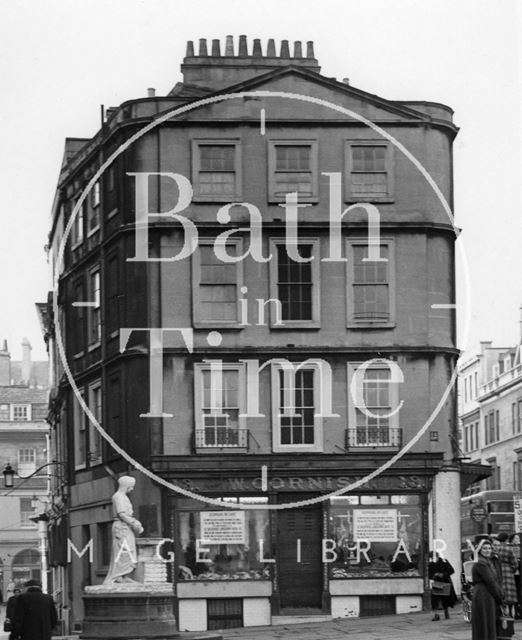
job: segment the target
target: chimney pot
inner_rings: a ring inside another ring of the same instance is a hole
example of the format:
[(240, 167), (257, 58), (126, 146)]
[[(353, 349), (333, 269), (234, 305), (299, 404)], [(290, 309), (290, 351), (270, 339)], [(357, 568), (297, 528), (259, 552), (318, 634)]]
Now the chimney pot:
[(212, 42), (212, 56), (215, 57), (219, 57), (221, 56), (220, 49), (220, 40), (218, 39), (213, 39)]
[(254, 39), (253, 44), (253, 51), (252, 53), (253, 57), (262, 57), (261, 39)]
[(199, 38), (199, 55), (200, 57), (204, 57), (208, 56), (207, 49), (207, 43), (205, 38), (201, 38), (200, 40)]
[(314, 45), (313, 41), (308, 41), (307, 44), (307, 58), (315, 58), (314, 51)]
[(267, 50), (267, 54), (266, 52), (267, 57), (276, 57), (276, 53), (275, 40), (271, 37), (268, 41)]
[(3, 341), (3, 349), (1, 349), (5, 352), (9, 351), (8, 350), (8, 346), (7, 341), (5, 338)]
[(225, 56), (229, 56), (230, 57), (234, 56), (234, 49), (233, 36), (231, 35), (227, 35), (226, 38), (225, 52)]
[(245, 35), (240, 35), (239, 37), (239, 41), (238, 56), (241, 57), (246, 57), (248, 56), (247, 45), (247, 36)]
[(294, 58), (302, 58), (302, 45), (300, 41), (295, 41), (294, 44)]
[(186, 56), (187, 57), (194, 57), (194, 45), (193, 41), (187, 41)]
[(283, 58), (290, 58), (289, 45), (289, 44), (288, 40), (282, 40), (281, 42), (280, 57)]
[(147, 94), (149, 98), (154, 98), (156, 94), (155, 88), (148, 88), (147, 90)]
[(351, 84), (350, 83), (349, 78), (346, 77), (342, 79), (342, 82), (347, 85)]

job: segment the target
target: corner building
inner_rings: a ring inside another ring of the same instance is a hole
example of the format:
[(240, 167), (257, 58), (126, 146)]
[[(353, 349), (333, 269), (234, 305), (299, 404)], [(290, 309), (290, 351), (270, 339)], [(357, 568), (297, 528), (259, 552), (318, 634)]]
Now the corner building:
[[(452, 142), (457, 132), (450, 107), (434, 103), (389, 101), (322, 75), (311, 43), (265, 47), (256, 39), (251, 50), (243, 35), (238, 42), (200, 41), (197, 55), (190, 41), (181, 68), (183, 78), (167, 96), (135, 99), (107, 111), (107, 120), (92, 140), (68, 139), (57, 192), (51, 241), (54, 257), (75, 202), (97, 169), (129, 137), (177, 107), (188, 109), (149, 130), (117, 157), (92, 188), (72, 226), (60, 279), (60, 312), (69, 363), (77, 385), (91, 411), (123, 449), (158, 476), (186, 490), (225, 502), (230, 508), (220, 508), (167, 489), (134, 470), (101, 437), (85, 417), (64, 377), (59, 392), (62, 454), (71, 461), (70, 538), (79, 549), (92, 537), (96, 551), (93, 564), (74, 556), (68, 570), (73, 626), (81, 621), (81, 587), (102, 580), (109, 561), (112, 474), (133, 473), (138, 479), (132, 502), (149, 538), (172, 538), (176, 559), (170, 569), (179, 629), (190, 630), (269, 624), (274, 616), (306, 612), (348, 616), (421, 610), (428, 587), (428, 551), (432, 537), (445, 539), (448, 556), (458, 572), (460, 473), (455, 395), (452, 390), (423, 436), (387, 470), (344, 495), (327, 496), (377, 470), (417, 434), (444, 395), (456, 364), (455, 310), (433, 306), (454, 304), (454, 230), (434, 191), (408, 158), (390, 141), (395, 138), (419, 160), (452, 205)], [(179, 260), (187, 236), (178, 219), (147, 214), (174, 210), (197, 228), (197, 248)], [(369, 204), (380, 214), (379, 261), (370, 260)], [(349, 110), (384, 128), (389, 140), (355, 118), (325, 106), (326, 102)], [(330, 218), (357, 203), (367, 203), (344, 214), (337, 237)], [(193, 102), (232, 92), (242, 95), (188, 108)], [(184, 328), (187, 343), (179, 331), (164, 331), (161, 339), (144, 328)], [(310, 501), (300, 508), (268, 509), (295, 501)], [(183, 177), (194, 191), (183, 203)], [(469, 482), (480, 469), (469, 469), (463, 480)], [(292, 215), (297, 211), (297, 231), (291, 229)], [(296, 237), (294, 254), (285, 238)], [(349, 392), (357, 376), (358, 395)], [(262, 256), (252, 254), (258, 239)]]

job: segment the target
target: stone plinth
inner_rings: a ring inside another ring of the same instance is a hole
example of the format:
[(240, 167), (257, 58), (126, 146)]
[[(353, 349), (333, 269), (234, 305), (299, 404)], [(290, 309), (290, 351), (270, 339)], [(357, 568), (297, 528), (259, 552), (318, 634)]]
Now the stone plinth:
[(85, 614), (81, 638), (87, 640), (134, 639), (132, 638), (166, 640), (180, 637), (176, 630), (176, 622), (173, 612), (173, 598), (172, 585), (167, 583), (155, 584), (124, 583), (107, 586), (101, 585), (86, 588), (83, 597)]

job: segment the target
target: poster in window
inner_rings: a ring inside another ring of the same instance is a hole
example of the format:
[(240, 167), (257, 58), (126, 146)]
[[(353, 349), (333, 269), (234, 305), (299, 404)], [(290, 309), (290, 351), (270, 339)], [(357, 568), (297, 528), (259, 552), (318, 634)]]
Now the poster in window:
[(200, 536), (203, 541), (213, 544), (245, 544), (245, 511), (206, 511), (200, 513), (201, 532)]
[(365, 539), (371, 541), (395, 542), (398, 538), (397, 527), (397, 513), (395, 509), (356, 509), (353, 514), (354, 516), (354, 539)]

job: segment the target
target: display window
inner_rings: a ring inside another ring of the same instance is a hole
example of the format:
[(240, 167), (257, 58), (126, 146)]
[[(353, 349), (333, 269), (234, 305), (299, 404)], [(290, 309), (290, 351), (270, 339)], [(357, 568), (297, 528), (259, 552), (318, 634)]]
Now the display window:
[(419, 495), (351, 495), (331, 498), (329, 502), (329, 538), (328, 555), (331, 579), (383, 577), (413, 577), (421, 575), (422, 516)]
[(224, 497), (219, 499), (227, 503), (259, 504), (259, 509), (219, 509), (210, 505), (206, 508), (201, 502), (183, 499), (178, 501), (178, 524), (180, 548), (177, 575), (178, 581), (229, 580), (270, 580), (270, 567), (263, 559), (269, 555), (271, 547), (269, 511), (262, 506), (269, 501), (265, 496), (254, 497)]

